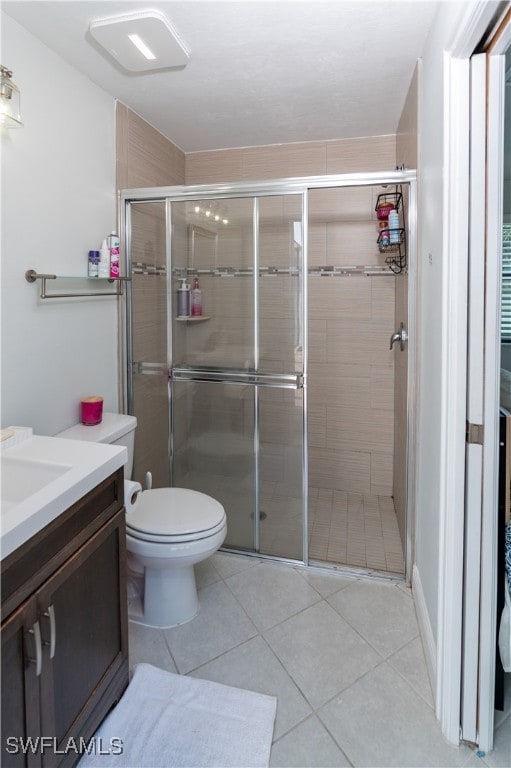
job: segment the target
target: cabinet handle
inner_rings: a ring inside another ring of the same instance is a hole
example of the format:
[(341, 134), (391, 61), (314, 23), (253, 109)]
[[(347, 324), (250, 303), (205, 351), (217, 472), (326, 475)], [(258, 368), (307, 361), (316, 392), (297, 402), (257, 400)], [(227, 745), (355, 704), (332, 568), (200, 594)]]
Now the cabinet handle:
[(46, 645), (50, 644), (50, 659), (54, 658), (56, 645), (56, 623), (54, 605), (49, 605), (47, 610), (44, 614), (45, 617), (49, 618), (50, 624), (50, 643), (43, 643)]
[(42, 668), (42, 649), (41, 634), (40, 630), (39, 621), (37, 621), (33, 624), (33, 628), (28, 630), (30, 634), (34, 636), (35, 644), (36, 658), (34, 659), (29, 657), (29, 661), (36, 664), (36, 676), (40, 676)]

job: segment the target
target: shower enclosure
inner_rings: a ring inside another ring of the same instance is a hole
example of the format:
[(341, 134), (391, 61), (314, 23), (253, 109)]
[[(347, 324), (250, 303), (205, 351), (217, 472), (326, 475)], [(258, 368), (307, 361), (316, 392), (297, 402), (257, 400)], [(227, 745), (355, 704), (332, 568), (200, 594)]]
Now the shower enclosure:
[[(403, 568), (346, 560), (338, 546), (317, 547), (325, 530), (326, 500), (330, 504), (329, 529), (335, 539), (333, 520), (344, 521), (347, 536), (354, 509), (374, 526), (378, 498), (388, 519), (391, 505), (394, 521), (394, 403), (395, 352), (388, 349), (395, 322), (396, 283), (408, 274), (404, 264), (413, 236), (414, 175), (408, 171), (243, 184), (126, 190), (122, 194), (123, 240), (127, 274), (131, 279), (126, 301), (126, 407), (137, 416), (134, 478), (145, 484), (148, 471), (155, 486), (175, 485), (203, 491), (218, 499), (226, 509), (228, 528), (225, 549), (307, 563), (312, 560), (398, 572)], [(400, 265), (375, 245), (379, 233), (374, 208), (379, 195), (400, 190), (402, 226), (409, 243), (399, 248)], [(177, 317), (177, 288), (181, 278), (192, 284), (195, 277), (201, 282), (203, 315), (196, 317)], [(406, 508), (398, 538), (406, 543)], [(405, 442), (409, 430), (405, 374)], [(400, 481), (406, 490), (406, 458)]]

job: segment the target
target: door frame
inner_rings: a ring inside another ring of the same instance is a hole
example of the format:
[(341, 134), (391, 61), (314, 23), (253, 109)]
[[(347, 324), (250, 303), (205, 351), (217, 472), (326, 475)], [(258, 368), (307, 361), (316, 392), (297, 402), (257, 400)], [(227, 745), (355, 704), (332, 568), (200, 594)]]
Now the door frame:
[[(444, 317), (449, 317), (450, 325), (443, 352), (442, 411), (443, 415), (441, 492), (438, 626), (436, 692), (436, 710), (445, 738), (457, 745), (460, 739), (463, 579), (463, 549), (464, 513), (467, 346), (468, 194), (469, 183), (470, 95), (469, 61), (491, 26), (498, 26), (494, 14), (500, 11), (500, 21), (507, 8), (485, 0), (469, 6), (453, 40), (444, 54), (445, 79), (444, 102), (444, 124), (446, 139), (444, 150), (445, 184), (444, 209), (444, 268), (445, 289), (443, 299)], [(481, 656), (494, 638), (496, 621), (494, 601), (495, 584), (489, 559), (492, 531), (487, 531), (487, 545), (483, 544), (483, 557), (481, 579), (481, 624), (485, 625)], [(479, 690), (480, 718), (479, 722), (478, 745), (484, 752), (493, 746), (493, 707), (494, 663), (483, 669), (486, 678)], [(488, 460), (492, 452), (488, 442), (490, 431), (485, 425), (486, 468), (483, 483), (487, 500), (494, 495), (495, 464)], [(491, 404), (495, 405), (495, 386), (485, 393), (485, 417)], [(496, 370), (489, 371), (487, 364), (485, 373), (494, 385)], [(479, 299), (484, 301), (484, 285)]]

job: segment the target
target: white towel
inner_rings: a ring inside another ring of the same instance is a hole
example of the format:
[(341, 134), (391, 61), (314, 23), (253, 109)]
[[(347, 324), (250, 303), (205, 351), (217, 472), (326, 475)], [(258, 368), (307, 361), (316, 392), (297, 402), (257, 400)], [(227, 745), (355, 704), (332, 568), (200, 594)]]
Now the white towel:
[(135, 667), (132, 679), (124, 695), (96, 733), (91, 747), (98, 753), (83, 755), (78, 768), (166, 768), (175, 767), (198, 768), (203, 766), (223, 768), (268, 767), (276, 709), (276, 698), (204, 680), (179, 675), (158, 669), (148, 664), (140, 664)]

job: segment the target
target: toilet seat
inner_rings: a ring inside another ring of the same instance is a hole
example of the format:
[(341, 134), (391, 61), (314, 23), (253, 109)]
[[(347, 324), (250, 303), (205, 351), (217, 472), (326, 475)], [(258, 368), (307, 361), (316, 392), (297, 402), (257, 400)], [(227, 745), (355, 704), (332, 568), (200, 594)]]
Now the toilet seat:
[(127, 533), (134, 538), (144, 541), (149, 541), (165, 544), (196, 541), (216, 535), (226, 525), (226, 515), (223, 507), (219, 502), (205, 494), (188, 489), (176, 488), (161, 488), (144, 491), (140, 494), (138, 504), (126, 517)]

